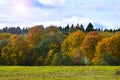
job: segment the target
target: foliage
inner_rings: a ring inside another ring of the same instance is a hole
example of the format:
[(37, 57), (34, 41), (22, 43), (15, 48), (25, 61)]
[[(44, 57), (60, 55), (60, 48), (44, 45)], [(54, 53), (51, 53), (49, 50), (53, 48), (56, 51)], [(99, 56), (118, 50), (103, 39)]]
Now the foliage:
[(89, 63), (91, 62), (91, 61), (94, 56), (95, 51), (95, 47), (97, 44), (101, 39), (101, 35), (97, 32), (91, 32), (87, 34), (85, 38), (80, 47), (80, 49), (83, 55), (88, 59)]
[(0, 33), (0, 40), (4, 40), (9, 39), (12, 34), (8, 33)]
[[(15, 28), (14, 27), (8, 28), (7, 27), (0, 30), (0, 65), (15, 65), (32, 66), (36, 65), (37, 66), (49, 66), (47, 65), (54, 66), (63, 66), (61, 65), (69, 66), (67, 65), (71, 66), (76, 65), (76, 66), (81, 65), (120, 65), (120, 34), (119, 29), (117, 30), (111, 30), (105, 29), (104, 31), (99, 29), (94, 29), (94, 27), (91, 22), (89, 24), (85, 30), (82, 24), (80, 26), (79, 24), (75, 25), (68, 25), (65, 27), (60, 27), (52, 25), (48, 27), (44, 28), (43, 25), (40, 25), (34, 26), (31, 28), (30, 29), (26, 28), (20, 29), (19, 27)], [(10, 32), (11, 33), (6, 33), (6, 32)]]
[(6, 59), (7, 63), (5, 64), (12, 65), (23, 65), (24, 64), (25, 56), (29, 50), (29, 48), (26, 43), (23, 39), (23, 38), (17, 35), (13, 35), (10, 37), (10, 41), (8, 43), (2, 50), (1, 56), (5, 59)]
[(44, 30), (43, 26), (42, 25), (39, 25), (35, 26), (30, 29), (26, 38), (26, 40), (29, 44), (29, 46), (33, 46), (39, 43), (41, 39), (41, 36)]
[[(110, 66), (111, 65), (120, 65), (120, 33), (116, 33), (110, 37), (106, 38), (104, 38), (101, 42), (100, 41), (96, 47), (96, 57), (101, 58), (101, 57), (105, 52), (108, 56), (109, 54), (109, 60), (106, 61), (109, 61)], [(104, 58), (107, 59), (107, 57)]]
[(61, 62), (63, 61), (61, 61), (62, 57), (61, 53), (60, 52), (58, 53), (54, 50), (50, 50), (48, 53), (48, 55), (46, 59), (46, 65), (57, 66), (63, 65), (62, 64)]
[[(81, 58), (82, 60), (81, 55), (82, 57), (81, 52), (79, 48), (85, 36), (85, 33), (81, 31), (77, 30), (79, 31), (73, 32), (75, 33), (70, 33), (68, 37), (66, 38), (62, 44), (62, 53), (64, 54), (62, 54), (65, 59), (67, 59), (68, 57), (69, 61), (70, 59), (74, 62), (78, 64), (80, 64), (80, 60)], [(72, 63), (72, 62), (71, 61), (71, 63)], [(65, 58), (65, 57), (66, 57), (66, 58)]]
[(40, 42), (35, 46), (34, 47), (34, 51), (36, 58), (35, 65), (40, 65), (44, 64), (44, 60), (47, 56), (48, 51), (49, 53), (50, 47), (49, 46), (50, 44), (48, 40), (43, 40)]
[(80, 46), (85, 36), (85, 33), (81, 31), (80, 32), (79, 30), (75, 32), (70, 34), (69, 35), (64, 41), (62, 44), (62, 47), (63, 55), (72, 55), (68, 53), (70, 52), (75, 48), (81, 47)]
[(102, 37), (103, 38), (111, 37), (114, 33), (108, 32), (100, 32), (100, 34)]

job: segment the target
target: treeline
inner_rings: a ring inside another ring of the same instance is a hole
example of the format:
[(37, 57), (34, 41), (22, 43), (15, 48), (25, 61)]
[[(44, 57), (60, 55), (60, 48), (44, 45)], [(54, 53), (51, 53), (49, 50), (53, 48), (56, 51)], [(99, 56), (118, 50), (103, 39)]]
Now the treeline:
[(28, 27), (22, 29), (18, 26), (19, 27), (8, 27), (10, 28), (6, 27), (2, 29), (0, 29), (0, 32), (3, 33), (9, 33), (16, 34), (21, 35), (19, 34), (24, 34), (28, 33), (28, 32), (30, 28), (26, 28)]
[(120, 33), (119, 29), (117, 30), (112, 31), (110, 30), (105, 31), (100, 29), (94, 29), (94, 27), (90, 22), (85, 30), (83, 26), (84, 25), (78, 25), (76, 26), (72, 25), (71, 28), (68, 24), (65, 28), (54, 26), (50, 26), (46, 28), (45, 29), (43, 25), (39, 25), (31, 27), (26, 35), (22, 35), (14, 34), (6, 32), (1, 32), (0, 35), (0, 65), (11, 65), (30, 66), (68, 66), (75, 65), (79, 66), (86, 65), (120, 65)]
[[(71, 33), (72, 32), (76, 32), (74, 31), (80, 30), (84, 32), (96, 31), (105, 32), (116, 32), (120, 31), (120, 28), (116, 29), (104, 29), (98, 28), (94, 29), (94, 27), (92, 23), (89, 23), (85, 29), (84, 27), (81, 23), (81, 25), (77, 24), (75, 27), (73, 24), (71, 26), (69, 25), (66, 26), (62, 28), (63, 27), (60, 27), (60, 31), (67, 34), (70, 32)], [(97, 27), (96, 25), (95, 27)]]
[[(98, 28), (94, 29), (94, 27), (92, 23), (89, 23), (86, 28), (86, 30), (82, 24), (80, 26), (79, 24), (75, 25), (72, 24), (72, 25), (67, 24), (67, 26), (63, 27), (60, 26), (59, 28), (61, 32), (66, 33), (64, 34), (69, 34), (69, 32), (74, 32), (78, 30), (80, 30), (84, 32), (96, 31), (107, 32), (116, 32), (120, 31), (120, 28), (116, 29), (104, 29)], [(25, 34), (29, 32), (30, 28), (28, 27), (21, 29), (19, 26), (15, 27), (8, 27), (6, 26), (5, 28), (1, 29), (0, 30), (1, 33), (6, 33), (19, 34), (20, 35), (21, 34)], [(96, 25), (95, 27), (97, 27)]]

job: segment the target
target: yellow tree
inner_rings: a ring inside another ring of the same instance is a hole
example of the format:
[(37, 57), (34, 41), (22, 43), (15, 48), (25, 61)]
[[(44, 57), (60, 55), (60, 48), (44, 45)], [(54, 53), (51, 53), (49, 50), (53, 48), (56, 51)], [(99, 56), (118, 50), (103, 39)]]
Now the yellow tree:
[(79, 48), (74, 48), (70, 53), (71, 55), (70, 56), (72, 57), (72, 61), (76, 64), (82, 63), (81, 62), (83, 58), (83, 55), (81, 53)]
[[(64, 40), (64, 42), (62, 43), (62, 54), (64, 58), (65, 56), (70, 56), (72, 58), (73, 61), (78, 62), (76, 61), (78, 58), (80, 58), (81, 53), (80, 53), (80, 49), (79, 48), (83, 41), (85, 36), (85, 33), (83, 32), (78, 30), (78, 31), (76, 31), (76, 32), (72, 33), (69, 34), (69, 36)], [(73, 60), (74, 59), (76, 58), (76, 60)], [(79, 55), (79, 56), (78, 56)], [(77, 56), (77, 57), (76, 57)], [(79, 59), (80, 60), (80, 59)]]
[(10, 38), (10, 40), (7, 45), (8, 46), (5, 46), (2, 50), (1, 56), (7, 60), (7, 64), (10, 65), (23, 65), (25, 60), (26, 55), (25, 57), (25, 55), (28, 53), (29, 49), (27, 44), (25, 40), (20, 36), (16, 35), (12, 35)]
[(44, 30), (44, 29), (43, 25), (36, 25), (38, 26), (33, 26), (30, 30), (26, 38), (26, 40), (29, 44), (29, 46), (33, 46), (39, 43), (42, 37), (40, 37), (44, 34), (42, 34)]
[(95, 48), (97, 44), (101, 39), (101, 35), (97, 32), (93, 31), (93, 32), (88, 33), (85, 38), (83, 42), (80, 47), (80, 49), (82, 53), (88, 60), (88, 62), (92, 62), (91, 61), (94, 56), (95, 50)]

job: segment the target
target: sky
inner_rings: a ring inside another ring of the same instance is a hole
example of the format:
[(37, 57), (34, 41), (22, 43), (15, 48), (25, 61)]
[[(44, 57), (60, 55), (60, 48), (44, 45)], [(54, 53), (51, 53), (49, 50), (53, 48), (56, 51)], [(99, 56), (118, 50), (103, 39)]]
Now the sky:
[(20, 26), (21, 28), (26, 27), (31, 27), (35, 25), (39, 25), (41, 24), (45, 26), (46, 27), (51, 25), (62, 26), (64, 27), (65, 26), (68, 24), (72, 24), (76, 25), (77, 23), (82, 24), (83, 24), (85, 28), (87, 26), (89, 22), (94, 23), (92, 24), (96, 27), (99, 27), (111, 29), (111, 28), (114, 29), (120, 28), (120, 0), (0, 0), (0, 28), (7, 27), (5, 26), (12, 27)]

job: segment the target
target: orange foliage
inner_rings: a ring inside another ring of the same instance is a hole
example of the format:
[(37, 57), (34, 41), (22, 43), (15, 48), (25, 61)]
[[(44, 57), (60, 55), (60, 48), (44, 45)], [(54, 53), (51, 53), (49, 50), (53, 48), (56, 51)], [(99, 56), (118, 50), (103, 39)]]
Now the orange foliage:
[(101, 35), (97, 32), (91, 32), (87, 34), (83, 42), (80, 47), (80, 51), (81, 50), (83, 55), (88, 58), (89, 61), (91, 61), (94, 56), (95, 50), (95, 48), (97, 44), (101, 39)]
[(34, 46), (35, 45), (39, 42), (40, 42), (41, 38), (40, 35), (41, 37), (43, 30), (44, 32), (44, 27), (42, 25), (38, 25), (33, 27), (32, 27), (29, 32), (26, 38), (26, 39), (30, 46)]
[(110, 55), (115, 58), (120, 59), (120, 33), (116, 33), (112, 36), (107, 38), (105, 38), (100, 42), (99, 43), (96, 47), (96, 57), (101, 58), (101, 56), (105, 53), (106, 53)]

